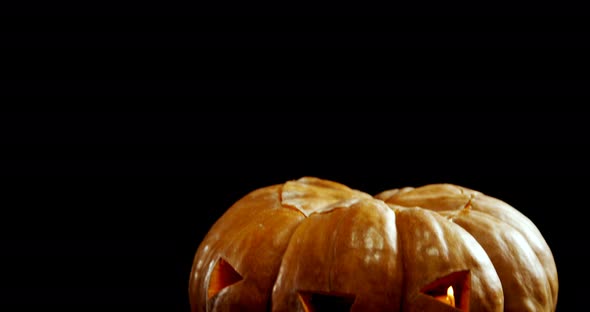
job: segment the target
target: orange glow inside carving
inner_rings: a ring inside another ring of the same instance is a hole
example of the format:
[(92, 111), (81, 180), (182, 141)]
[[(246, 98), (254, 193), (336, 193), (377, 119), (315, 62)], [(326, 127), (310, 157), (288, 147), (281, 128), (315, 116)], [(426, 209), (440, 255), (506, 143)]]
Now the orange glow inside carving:
[(422, 293), (432, 297), (438, 301), (465, 312), (469, 311), (470, 292), (471, 288), (470, 281), (470, 274), (469, 270), (465, 270), (451, 273), (436, 280), (424, 287), (421, 291)]
[(211, 273), (208, 290), (208, 298), (210, 299), (218, 293), (223, 289), (229, 286), (238, 282), (243, 279), (241, 275), (228, 263), (224, 259), (220, 258), (217, 262), (212, 272)]
[(435, 296), (435, 300), (436, 299), (453, 307), (455, 307), (455, 302), (454, 291), (452, 286), (449, 286), (447, 289), (447, 294), (444, 296)]

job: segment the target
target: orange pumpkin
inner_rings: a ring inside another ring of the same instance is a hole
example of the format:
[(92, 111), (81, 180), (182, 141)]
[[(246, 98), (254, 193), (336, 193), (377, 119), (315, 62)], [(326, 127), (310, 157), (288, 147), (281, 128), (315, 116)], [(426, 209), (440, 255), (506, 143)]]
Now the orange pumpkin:
[(555, 311), (558, 289), (557, 271), (551, 251), (539, 231), (529, 219), (505, 202), (466, 188), (449, 184), (434, 184), (416, 188), (409, 187), (382, 192), (374, 197), (335, 182), (307, 177), (255, 190), (235, 203), (212, 227), (197, 250), (190, 278), (189, 293), (192, 311), (488, 311)]

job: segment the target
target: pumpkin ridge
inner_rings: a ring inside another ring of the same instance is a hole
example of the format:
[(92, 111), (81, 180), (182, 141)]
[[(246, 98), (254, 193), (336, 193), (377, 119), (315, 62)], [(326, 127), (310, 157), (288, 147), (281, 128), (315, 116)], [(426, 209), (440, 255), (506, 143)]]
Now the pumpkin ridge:
[[(397, 248), (398, 248), (401, 260), (402, 270), (405, 274), (401, 274), (401, 287), (400, 292), (404, 298), (407, 291), (407, 278), (405, 272), (408, 272), (408, 266), (404, 255), (405, 251), (405, 248), (402, 235), (405, 235), (399, 228), (398, 222), (400, 222), (398, 216), (400, 210), (399, 207), (393, 207), (388, 204), (384, 201), (387, 206), (392, 210), (396, 217), (395, 220), (395, 224), (397, 239)], [(405, 300), (400, 300), (399, 311), (404, 311), (404, 304)]]
[[(277, 272), (274, 275), (267, 305), (271, 307), (267, 311), (272, 311), (273, 303), (273, 296), (274, 290), (278, 283), (285, 256), (294, 238), (295, 234), (304, 223), (313, 216), (316, 215), (331, 213), (347, 207), (340, 205), (346, 201), (346, 200), (342, 200), (325, 207), (332, 207), (329, 209), (323, 208), (307, 214), (301, 209), (284, 201), (283, 198), (283, 189), (288, 182), (285, 181), (278, 189), (278, 199), (281, 206), (287, 209), (297, 211), (303, 217), (294, 227), (281, 254)], [(334, 231), (330, 249), (331, 249), (330, 256), (331, 255), (328, 282), (330, 290), (332, 287), (332, 266), (336, 257), (335, 253), (336, 245), (335, 243), (336, 231)], [(292, 183), (302, 183), (302, 180), (306, 181), (310, 179), (305, 177), (298, 180), (290, 181)], [(332, 184), (320, 183), (322, 187), (330, 186)], [(351, 199), (356, 194), (352, 193), (347, 200)], [(343, 214), (338, 222), (339, 224), (344, 218)], [(316, 178), (312, 178), (312, 181), (316, 182)], [(339, 191), (345, 191), (340, 189), (339, 189)], [(356, 198), (360, 200), (357, 196)]]
[[(493, 222), (499, 223), (513, 230), (520, 235), (526, 241), (527, 245), (531, 250), (538, 264), (541, 265), (544, 263), (539, 255), (524, 233), (522, 233), (522, 230), (510, 223), (505, 221), (494, 215), (489, 213), (485, 210), (479, 210), (476, 203), (473, 201), (477, 196), (479, 194), (472, 194), (470, 199), (464, 208), (468, 208), (468, 211), (474, 210), (475, 213), (485, 216), (486, 219), (493, 220)], [(476, 221), (471, 216), (462, 209), (462, 210), (455, 212), (441, 210), (440, 212), (434, 211), (444, 216), (446, 215), (447, 219), (453, 223), (456, 224), (472, 235), (474, 239), (483, 247), (485, 246), (480, 243), (480, 240), (461, 224), (455, 222), (455, 218), (462, 216), (468, 219)], [(555, 306), (556, 302), (552, 295), (551, 283), (547, 283), (548, 287), (545, 288), (543, 292), (547, 295), (544, 297), (548, 300), (551, 306)], [(546, 270), (542, 270), (544, 280), (549, 281), (550, 279), (550, 274)], [(484, 248), (486, 254), (490, 254), (488, 250)], [(497, 263), (492, 262), (495, 268), (496, 268)], [(503, 283), (502, 287), (506, 286)], [(489, 260), (492, 260), (491, 256)]]
[(330, 250), (330, 256), (328, 272), (328, 289), (332, 292), (333, 268), (336, 256), (336, 239), (338, 232), (338, 230), (345, 216), (346, 215), (342, 214), (337, 222), (332, 235)]
[[(496, 219), (503, 224), (513, 229), (518, 233), (522, 235), (527, 242), (531, 248), (538, 262), (543, 266), (544, 263), (538, 253), (529, 240), (527, 235), (524, 233), (522, 233), (526, 231), (518, 228), (513, 225), (490, 214), (483, 211), (478, 211), (489, 217), (495, 218)], [(556, 301), (553, 297), (553, 291), (550, 283), (546, 283), (549, 287), (545, 290), (549, 292), (547, 296), (548, 300), (550, 300), (552, 306), (555, 307)], [(546, 266), (542, 271), (544, 274), (544, 280), (550, 281), (550, 274), (549, 276)], [(527, 217), (523, 215), (525, 218)]]
[[(301, 212), (304, 216), (304, 218), (294, 226), (294, 229), (289, 237), (282, 254), (280, 257), (280, 261), (278, 267), (278, 269), (274, 277), (270, 291), (269, 301), (268, 304), (271, 308), (266, 311), (272, 311), (275, 304), (273, 298), (275, 294), (275, 290), (280, 283), (281, 274), (284, 267), (285, 257), (289, 249), (292, 245), (296, 235), (295, 234), (299, 231), (301, 231), (301, 227), (309, 221), (307, 220), (316, 219), (312, 216), (318, 216), (338, 210), (339, 209), (333, 209), (323, 213), (313, 213), (307, 216)], [(331, 241), (331, 247), (332, 251), (330, 253), (331, 259), (335, 258), (333, 249), (335, 248), (334, 243), (334, 238)], [(328, 281), (329, 285), (329, 289), (331, 289), (331, 276), (329, 276)], [(329, 261), (330, 265), (335, 261)], [(331, 268), (329, 271), (329, 275), (331, 275)], [(333, 233), (333, 238), (335, 235)], [(298, 292), (302, 290), (297, 290)], [(300, 209), (294, 208), (298, 210)], [(301, 299), (299, 295), (299, 299)]]
[[(446, 218), (439, 212), (418, 207), (402, 207), (397, 215), (401, 216), (397, 219), (398, 233), (398, 239), (400, 239), (402, 259), (405, 272), (411, 272), (421, 275), (423, 271), (416, 271), (416, 259), (420, 259), (420, 263), (428, 263), (425, 256), (430, 256), (432, 260), (442, 256), (451, 258), (442, 261), (448, 263), (457, 263), (449, 260), (455, 258), (457, 253), (464, 253), (471, 262), (472, 266), (464, 268), (460, 265), (440, 266), (444, 270), (449, 270), (449, 273), (474, 269), (475, 278), (482, 277), (490, 282), (490, 287), (476, 288), (483, 291), (475, 302), (484, 302), (482, 298), (493, 298), (497, 295), (497, 291), (502, 291), (502, 286), (491, 262), (485, 251), (473, 237), (466, 231), (452, 222), (448, 223)], [(420, 296), (426, 296), (419, 291), (425, 284), (445, 275), (438, 275), (442, 272), (438, 273), (418, 283), (415, 277), (404, 275), (402, 287), (404, 296), (408, 296), (402, 304), (409, 305), (421, 304), (421, 309), (410, 311), (428, 311), (429, 305), (420, 300)], [(472, 252), (471, 248), (461, 247), (454, 252), (445, 251), (446, 246), (453, 243), (454, 238), (466, 243), (472, 243), (479, 247), (481, 252)], [(430, 254), (426, 248), (430, 246), (440, 245), (440, 255)], [(495, 309), (485, 311), (499, 311), (500, 306), (498, 302), (489, 301), (487, 307)], [(427, 226), (429, 235), (421, 234), (417, 236), (416, 230), (423, 231), (422, 226)], [(455, 237), (444, 235), (453, 232), (460, 234)], [(441, 240), (442, 245), (431, 240), (433, 239)], [(464, 232), (455, 232), (454, 228)], [(420, 258), (411, 258), (412, 254)], [(426, 271), (431, 271), (428, 264)], [(421, 248), (420, 240), (424, 242)], [(428, 275), (422, 275), (422, 279)], [(490, 268), (495, 271), (490, 272)]]
[[(499, 223), (501, 227), (506, 227), (500, 232), (512, 231), (526, 242), (526, 246), (530, 251), (537, 263), (526, 267), (535, 267), (542, 266), (543, 263), (525, 237), (517, 228), (506, 222), (492, 215), (479, 211), (474, 211), (472, 215), (464, 218), (464, 220), (472, 223), (466, 223), (466, 225), (470, 224), (477, 227), (479, 223), (478, 219), (492, 220), (490, 223)], [(501, 279), (503, 290), (507, 285), (510, 286), (511, 273), (508, 275), (499, 273), (503, 271), (501, 265), (502, 265), (503, 257), (498, 258), (492, 257), (493, 253), (492, 250), (488, 250), (489, 245), (479, 240), (481, 239), (486, 240), (485, 238), (473, 233), (474, 228), (470, 229), (466, 228), (465, 225), (451, 221), (456, 224), (472, 235), (488, 255), (498, 274)], [(545, 288), (545, 289), (540, 290), (545, 293), (545, 297), (550, 303), (554, 303), (550, 293), (550, 289)], [(549, 281), (549, 277), (544, 270), (541, 270), (543, 276), (541, 279)], [(505, 242), (506, 237), (501, 237), (505, 239), (497, 241)], [(539, 302), (543, 306), (547, 305)], [(507, 296), (511, 296), (509, 292)], [(501, 278), (507, 278), (505, 280)], [(511, 287), (507, 289), (513, 289)], [(490, 247), (496, 248), (495, 246)], [(496, 243), (491, 243), (495, 245)], [(506, 298), (506, 290), (505, 293)]]

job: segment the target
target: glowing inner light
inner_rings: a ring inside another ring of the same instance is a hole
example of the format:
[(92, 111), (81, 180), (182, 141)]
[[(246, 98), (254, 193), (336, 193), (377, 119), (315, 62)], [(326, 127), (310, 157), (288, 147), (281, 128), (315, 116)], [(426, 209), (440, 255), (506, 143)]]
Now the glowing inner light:
[(435, 296), (435, 299), (439, 300), (439, 301), (447, 304), (453, 307), (456, 307), (455, 304), (454, 290), (452, 286), (449, 286), (447, 289), (447, 293), (445, 297), (445, 295)]
[(455, 304), (454, 291), (452, 286), (449, 286), (447, 290), (447, 299), (450, 306), (455, 307)]

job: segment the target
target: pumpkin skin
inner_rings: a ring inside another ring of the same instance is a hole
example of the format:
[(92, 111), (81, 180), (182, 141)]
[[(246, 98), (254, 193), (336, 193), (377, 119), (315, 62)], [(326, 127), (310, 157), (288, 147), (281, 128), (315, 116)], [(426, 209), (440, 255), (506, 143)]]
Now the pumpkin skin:
[[(449, 184), (434, 184), (416, 188), (409, 187), (382, 192), (374, 197), (338, 183), (311, 177), (255, 190), (236, 202), (217, 220), (201, 243), (196, 253), (189, 281), (189, 297), (192, 311), (322, 311), (322, 306), (312, 306), (321, 300), (312, 298), (338, 298), (334, 302), (345, 304), (341, 310), (354, 311), (555, 311), (558, 289), (557, 272), (551, 251), (539, 231), (531, 221), (505, 202), (466, 188)], [(438, 301), (426, 290), (445, 283), (457, 286), (457, 308)]]

